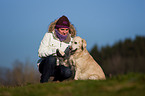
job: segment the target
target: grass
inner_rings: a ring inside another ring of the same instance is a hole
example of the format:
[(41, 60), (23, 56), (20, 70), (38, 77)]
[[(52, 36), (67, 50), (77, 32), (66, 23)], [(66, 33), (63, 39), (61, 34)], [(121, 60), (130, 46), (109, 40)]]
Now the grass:
[(35, 84), (29, 84), (24, 86), (8, 87), (1, 86), (0, 89), (0, 96), (145, 96), (145, 74), (129, 73), (131, 74), (123, 75), (119, 75), (111, 78), (107, 78), (107, 80), (98, 81), (92, 80), (87, 80), (83, 81), (79, 80), (77, 81), (71, 80), (73, 81), (55, 82), (51, 82), (40, 84), (41, 83)]

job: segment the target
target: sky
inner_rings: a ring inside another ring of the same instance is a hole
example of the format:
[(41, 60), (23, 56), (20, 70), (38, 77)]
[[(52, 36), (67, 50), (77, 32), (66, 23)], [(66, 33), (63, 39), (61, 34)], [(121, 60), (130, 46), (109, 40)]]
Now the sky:
[(39, 58), (38, 55), (38, 49), (41, 41), (45, 33), (47, 32), (49, 24), (63, 15), (67, 16), (72, 24), (74, 25), (77, 31), (77, 36), (81, 37), (87, 41), (87, 49), (90, 50), (96, 44), (100, 48), (103, 46), (110, 45), (110, 46), (119, 41), (128, 38), (134, 39), (137, 36), (145, 36), (145, 0), (0, 0), (0, 67), (12, 67), (12, 64), (17, 60), (24, 62), (28, 60), (34, 64), (35, 67), (36, 63)]

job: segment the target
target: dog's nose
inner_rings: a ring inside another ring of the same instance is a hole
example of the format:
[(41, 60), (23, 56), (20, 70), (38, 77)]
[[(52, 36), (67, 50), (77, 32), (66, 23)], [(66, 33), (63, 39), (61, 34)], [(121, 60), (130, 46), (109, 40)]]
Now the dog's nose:
[(71, 51), (72, 47), (72, 46), (70, 46), (69, 48)]

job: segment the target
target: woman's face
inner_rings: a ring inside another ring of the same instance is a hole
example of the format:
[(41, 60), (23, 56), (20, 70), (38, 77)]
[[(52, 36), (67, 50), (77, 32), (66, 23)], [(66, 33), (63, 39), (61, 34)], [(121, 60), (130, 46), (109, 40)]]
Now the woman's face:
[(68, 28), (59, 28), (58, 30), (60, 34), (65, 36), (66, 35), (68, 34), (69, 30)]

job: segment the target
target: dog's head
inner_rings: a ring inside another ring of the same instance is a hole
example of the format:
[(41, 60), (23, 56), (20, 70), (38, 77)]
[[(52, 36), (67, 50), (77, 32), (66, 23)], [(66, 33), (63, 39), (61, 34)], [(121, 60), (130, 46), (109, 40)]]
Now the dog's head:
[(76, 36), (77, 37), (74, 37), (71, 48), (72, 52), (76, 52), (74, 53), (79, 52), (80, 52), (84, 50), (85, 49), (87, 45), (85, 40), (80, 37)]

